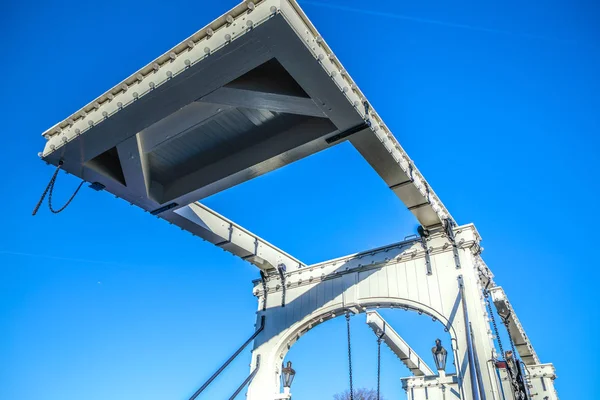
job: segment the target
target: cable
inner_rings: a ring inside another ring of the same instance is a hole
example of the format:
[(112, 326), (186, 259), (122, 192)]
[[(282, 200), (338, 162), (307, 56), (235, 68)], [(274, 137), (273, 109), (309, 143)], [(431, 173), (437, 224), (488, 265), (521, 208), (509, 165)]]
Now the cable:
[(58, 165), (55, 171), (43, 193), (40, 199), (36, 205), (32, 213), (34, 217), (37, 213), (47, 194), (48, 196), (48, 202), (49, 208), (52, 213), (57, 214), (63, 211), (70, 204), (77, 194), (81, 188), (85, 181), (81, 181), (79, 185), (75, 191), (66, 203), (62, 207), (57, 210), (54, 209), (52, 205), (52, 200), (53, 192), (55, 184), (59, 171), (63, 164), (62, 159), (58, 164)]

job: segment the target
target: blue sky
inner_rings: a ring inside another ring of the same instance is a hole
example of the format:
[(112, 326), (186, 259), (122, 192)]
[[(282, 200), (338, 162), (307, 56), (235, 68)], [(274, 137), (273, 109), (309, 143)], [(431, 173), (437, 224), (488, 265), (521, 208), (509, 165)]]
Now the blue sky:
[[(236, 1), (189, 2), (107, 1), (90, 3), (21, 1), (7, 4), (0, 18), (3, 134), (0, 234), (0, 399), (25, 400), (185, 399), (253, 330), (255, 305), (250, 282), (259, 276), (256, 268), (107, 194), (84, 189), (64, 213), (52, 216), (45, 206), (36, 218), (29, 215), (53, 171), (36, 158), (44, 143), (40, 133), (236, 4)], [(598, 316), (596, 292), (599, 271), (594, 223), (598, 205), (598, 152), (600, 125), (600, 54), (598, 8), (591, 2), (441, 2), (309, 0), (300, 4), (460, 224), (474, 222), (484, 238), (484, 258), (509, 296), (542, 361), (556, 364), (560, 399), (592, 398), (595, 388), (581, 380), (596, 368), (592, 345)], [(308, 263), (398, 241), (415, 232), (416, 222), (350, 144), (344, 144), (208, 199), (207, 204)], [(295, 399), (326, 399), (347, 387), (344, 320), (336, 319), (311, 330), (288, 353), (299, 371), (293, 389)], [(361, 315), (352, 320), (356, 386), (375, 386), (376, 344)], [(441, 328), (426, 318), (390, 309), (384, 315), (424, 358)], [(398, 377), (409, 374), (387, 348), (383, 351), (382, 390), (389, 400), (403, 395)], [(226, 398), (249, 371), (247, 351), (204, 398)], [(56, 202), (66, 199), (79, 181), (62, 173), (57, 181)]]

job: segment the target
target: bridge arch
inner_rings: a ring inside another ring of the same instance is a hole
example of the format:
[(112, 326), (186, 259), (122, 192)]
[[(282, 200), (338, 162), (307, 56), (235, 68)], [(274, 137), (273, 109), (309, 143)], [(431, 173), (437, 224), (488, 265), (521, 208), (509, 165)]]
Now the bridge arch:
[[(412, 240), (367, 252), (269, 276), (265, 283), (256, 282), (254, 293), (259, 299), (258, 318), (265, 317), (265, 328), (255, 340), (252, 366), (256, 365), (256, 359), (260, 355), (260, 367), (248, 389), (248, 400), (275, 399), (280, 390), (279, 379), (281, 363), (290, 347), (304, 334), (315, 326), (347, 311), (358, 314), (369, 308), (404, 308), (428, 315), (442, 323), (450, 335), (454, 357), (464, 399), (472, 399), (477, 380), (484, 380), (486, 386), (495, 384), (496, 378), (490, 364), (484, 377), (474, 377), (475, 363), (486, 366), (491, 358), (493, 346), (489, 332), (470, 332), (469, 317), (483, 327), (487, 316), (483, 301), (479, 274), (477, 268), (476, 255), (471, 250), (475, 241), (474, 229), (462, 227), (457, 233), (460, 246), (455, 247), (442, 232), (429, 237), (426, 248), (420, 240)], [(479, 358), (475, 361), (475, 346)]]
[(437, 311), (422, 303), (416, 303), (408, 299), (396, 298), (375, 298), (370, 301), (345, 307), (333, 306), (322, 308), (319, 312), (305, 317), (304, 319), (293, 324), (277, 342), (271, 355), (275, 359), (271, 362), (279, 367), (276, 368), (277, 382), (279, 382), (281, 367), (288, 353), (300, 338), (319, 325), (326, 323), (335, 318), (339, 318), (344, 316), (347, 311), (354, 315), (363, 314), (370, 310), (385, 309), (390, 309), (403, 310), (414, 313), (418, 313), (425, 318), (431, 318), (433, 322), (441, 324), (448, 336), (441, 339), (446, 343), (451, 343), (446, 346), (448, 351), (452, 352), (452, 356), (457, 367), (456, 370), (459, 373), (460, 358), (456, 350), (457, 334), (455, 329), (449, 323), (448, 319)]
[[(296, 342), (301, 337), (317, 326), (339, 316), (345, 315), (346, 312), (356, 315), (372, 309), (396, 309), (416, 312), (431, 317), (434, 321), (442, 324), (445, 330), (449, 335), (452, 343), (456, 343), (457, 335), (456, 331), (447, 318), (436, 310), (431, 308), (427, 305), (415, 302), (409, 299), (395, 298), (376, 298), (371, 301), (353, 305), (343, 306), (334, 305), (320, 309), (318, 313), (312, 314), (293, 324), (278, 340), (274, 348), (274, 353), (280, 360), (284, 359), (287, 353)], [(455, 354), (455, 359), (458, 359)]]

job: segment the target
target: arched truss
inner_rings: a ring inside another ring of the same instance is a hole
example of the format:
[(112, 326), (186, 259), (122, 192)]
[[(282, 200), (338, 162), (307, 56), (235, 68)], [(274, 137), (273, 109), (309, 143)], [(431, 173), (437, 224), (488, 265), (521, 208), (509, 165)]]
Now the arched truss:
[(249, 388), (248, 400), (274, 399), (279, 392), (279, 374), (281, 362), (289, 349), (299, 337), (318, 324), (346, 312), (359, 313), (373, 307), (405, 308), (429, 315), (443, 324), (451, 337), (460, 389), (464, 399), (470, 399), (474, 390), (486, 393), (489, 399), (497, 398), (498, 388), (495, 370), (492, 361), (494, 348), (483, 296), (483, 286), (491, 282), (491, 274), (479, 257), (479, 237), (473, 225), (468, 225), (454, 229), (454, 241), (441, 231), (431, 235), (424, 241), (416, 239), (358, 254), (267, 276), (264, 283), (256, 280), (254, 290), (259, 302), (258, 318), (265, 316), (265, 330), (256, 338), (253, 353), (253, 366), (257, 356), (261, 356), (261, 366)]

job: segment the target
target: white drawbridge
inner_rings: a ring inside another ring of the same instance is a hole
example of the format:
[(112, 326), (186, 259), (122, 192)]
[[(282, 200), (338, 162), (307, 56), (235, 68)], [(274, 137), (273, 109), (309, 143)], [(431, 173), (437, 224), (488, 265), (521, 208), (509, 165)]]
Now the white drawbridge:
[[(384, 329), (378, 314), (368, 313), (369, 323), (384, 334), (383, 338), (415, 375), (402, 380), (410, 399), (557, 399), (553, 386), (554, 370), (551, 364), (542, 364), (504, 292), (494, 283), (492, 274), (481, 257), (480, 236), (472, 223), (459, 226), (295, 0), (244, 1), (42, 134), (48, 140), (40, 156), (44, 161), (77, 176), (97, 190), (106, 191), (257, 266), (262, 278), (255, 281), (254, 292), (258, 302), (256, 331), (245, 345), (253, 342), (251, 374), (232, 395), (233, 399), (247, 386), (248, 400), (290, 399), (289, 379), (282, 384), (280, 375), (293, 376), (291, 366), (282, 369), (286, 353), (300, 337), (315, 326), (337, 316), (368, 312), (372, 308), (399, 308), (425, 314), (442, 324), (448, 335), (446, 341), (456, 363), (456, 374), (445, 374), (443, 367), (432, 371), (388, 325)], [(310, 266), (201, 204), (201, 199), (343, 142), (350, 141), (420, 223), (420, 237)], [(491, 303), (497, 308), (515, 353), (497, 354), (494, 341), (500, 339), (492, 324)], [(239, 352), (192, 396), (194, 400)], [(375, 56), (374, 64), (386, 61), (383, 55)], [(47, 190), (53, 191), (56, 174)]]

